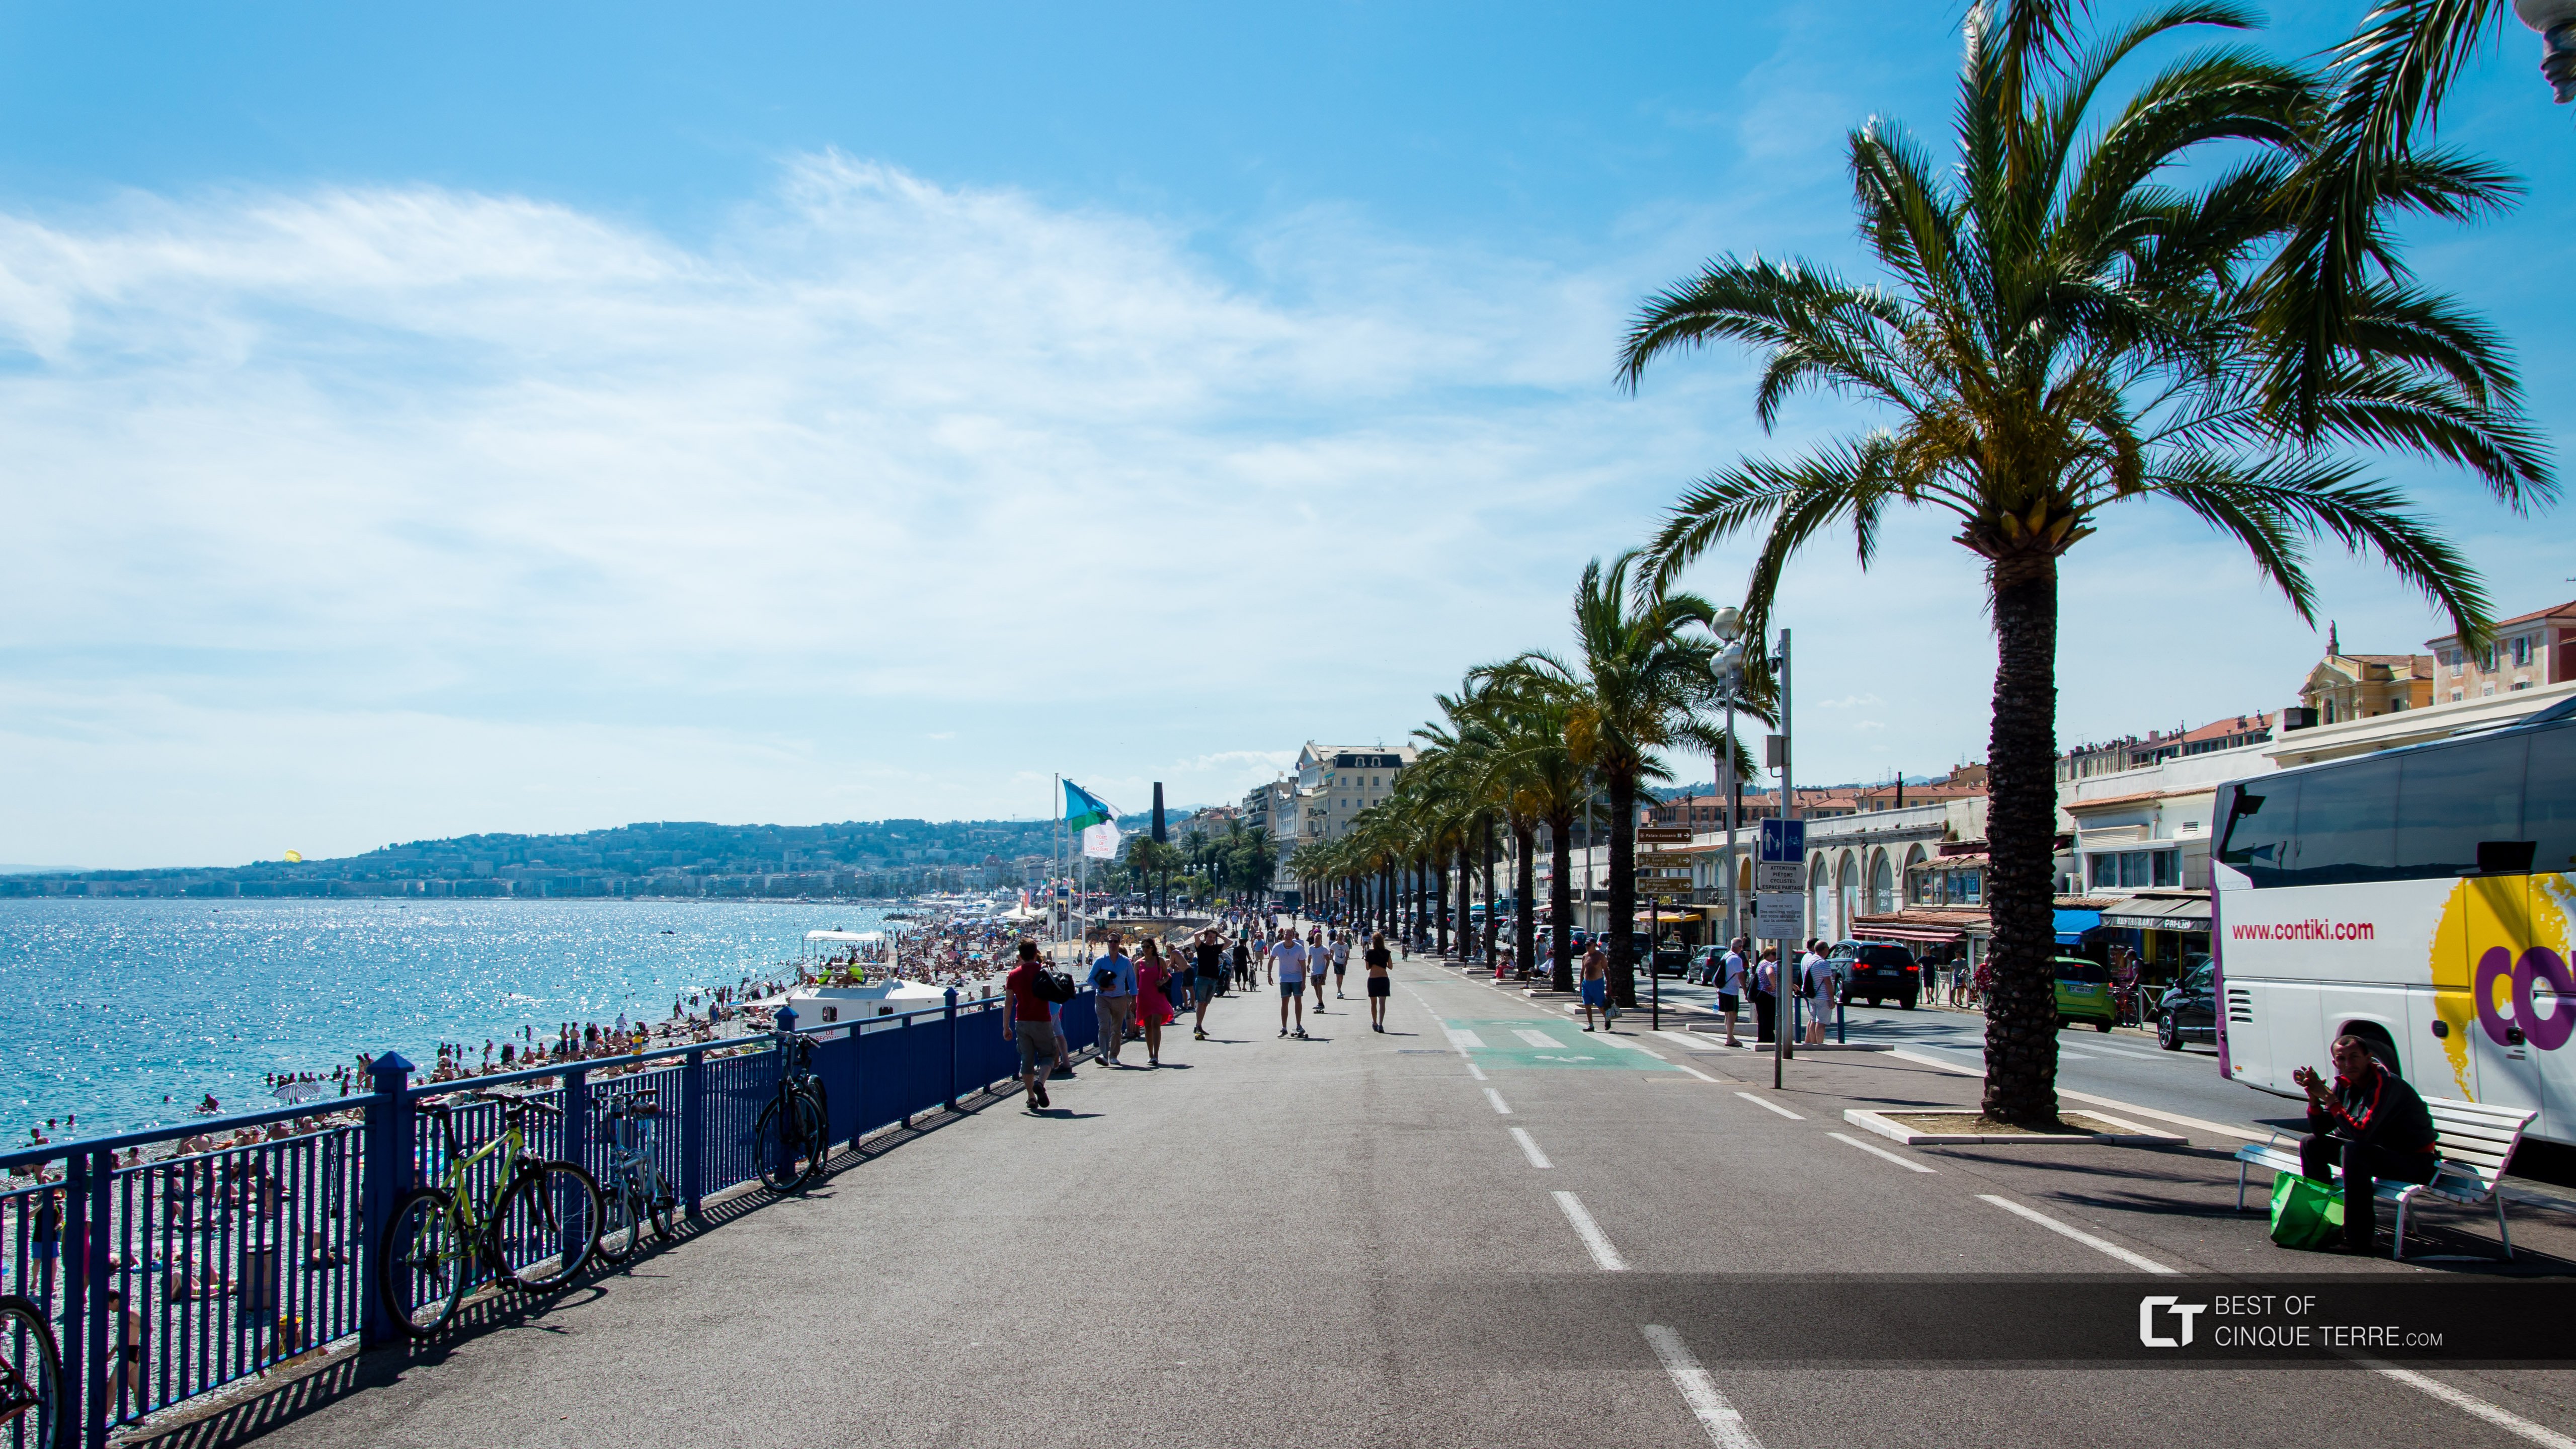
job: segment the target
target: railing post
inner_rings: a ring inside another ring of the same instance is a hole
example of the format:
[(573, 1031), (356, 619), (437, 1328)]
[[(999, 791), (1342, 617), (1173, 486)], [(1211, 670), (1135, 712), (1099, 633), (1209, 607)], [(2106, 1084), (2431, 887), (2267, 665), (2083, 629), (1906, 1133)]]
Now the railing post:
[(707, 1119), (706, 1088), (706, 1048), (694, 1046), (684, 1057), (680, 1133), (681, 1179), (680, 1190), (687, 1215), (693, 1219), (699, 1215), (704, 1189), (706, 1163), (705, 1128)]
[[(589, 1107), (588, 1067), (576, 1063), (565, 1072), (559, 1145), (563, 1159), (588, 1171)], [(600, 1224), (595, 1221), (576, 1222), (573, 1214), (563, 1213), (560, 1220), (559, 1250), (568, 1262), (574, 1256), (582, 1234), (597, 1234)]]
[(947, 1030), (948, 1085), (945, 1106), (952, 1112), (957, 1110), (960, 1034), (957, 1008), (958, 992), (952, 985), (945, 992), (945, 1014)]
[(412, 1184), (415, 1170), (415, 1119), (407, 1103), (408, 1076), (415, 1068), (397, 1052), (388, 1052), (374, 1061), (370, 1069), (375, 1095), (365, 1106), (361, 1188), (362, 1222), (357, 1258), (360, 1275), (362, 1348), (386, 1347), (406, 1338), (393, 1322), (376, 1288), (380, 1275), (378, 1261), (395, 1198)]

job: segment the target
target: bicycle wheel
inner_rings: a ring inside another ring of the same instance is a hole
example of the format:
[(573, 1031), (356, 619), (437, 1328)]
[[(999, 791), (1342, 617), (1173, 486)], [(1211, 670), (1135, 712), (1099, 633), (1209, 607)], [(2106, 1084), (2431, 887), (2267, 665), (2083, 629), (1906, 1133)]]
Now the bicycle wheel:
[(473, 1254), (454, 1221), (451, 1202), (444, 1190), (416, 1186), (398, 1197), (377, 1252), (377, 1287), (386, 1312), (402, 1331), (414, 1338), (425, 1338), (443, 1326), (455, 1312), (473, 1276)]
[(529, 1163), (503, 1193), (484, 1241), (487, 1258), (504, 1281), (523, 1291), (542, 1292), (560, 1288), (577, 1276), (593, 1252), (602, 1220), (602, 1195), (592, 1176), (577, 1164), (543, 1159)]
[(57, 1340), (40, 1307), (22, 1296), (0, 1296), (0, 1442), (32, 1449), (70, 1449), (72, 1439)]
[(806, 1182), (817, 1180), (822, 1176), (829, 1156), (830, 1140), (828, 1104), (823, 1084), (819, 1077), (808, 1080), (805, 1096), (806, 1118), (806, 1139), (812, 1149), (804, 1174)]
[(613, 1264), (622, 1263), (632, 1256), (638, 1246), (648, 1212), (643, 1193), (631, 1171), (617, 1175), (602, 1191), (600, 1227), (596, 1250), (601, 1259)]
[(654, 1235), (658, 1241), (667, 1243), (675, 1240), (674, 1219), (675, 1204), (667, 1183), (657, 1170), (650, 1173), (645, 1184)]

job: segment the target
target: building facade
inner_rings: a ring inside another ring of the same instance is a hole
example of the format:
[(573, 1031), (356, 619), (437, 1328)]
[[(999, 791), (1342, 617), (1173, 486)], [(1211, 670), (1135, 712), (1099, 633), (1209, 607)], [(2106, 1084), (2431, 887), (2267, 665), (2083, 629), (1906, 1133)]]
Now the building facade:
[(2493, 642), (2479, 649), (2465, 649), (2455, 634), (2427, 641), (2435, 659), (2434, 695), (2443, 702), (2454, 703), (2576, 681), (2576, 600), (2499, 622)]

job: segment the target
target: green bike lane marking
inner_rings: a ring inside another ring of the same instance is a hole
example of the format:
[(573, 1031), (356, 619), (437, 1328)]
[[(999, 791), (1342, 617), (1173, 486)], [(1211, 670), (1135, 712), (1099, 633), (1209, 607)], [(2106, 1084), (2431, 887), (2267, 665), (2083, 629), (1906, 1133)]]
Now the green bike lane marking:
[(1615, 1044), (1599, 1035), (1583, 1033), (1578, 1025), (1524, 1017), (1508, 1018), (1443, 1018), (1442, 1025), (1451, 1047), (1464, 1050), (1477, 1065), (1488, 1068), (1650, 1071), (1679, 1071), (1673, 1065), (1641, 1050)]

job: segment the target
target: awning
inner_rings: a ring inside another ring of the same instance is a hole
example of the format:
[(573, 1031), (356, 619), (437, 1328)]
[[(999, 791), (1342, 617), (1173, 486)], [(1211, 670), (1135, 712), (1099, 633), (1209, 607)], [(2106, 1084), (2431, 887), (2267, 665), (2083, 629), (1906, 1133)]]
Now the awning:
[(2078, 944), (2085, 932), (2103, 925), (2103, 912), (2094, 910), (2058, 909), (2053, 912), (2056, 941), (2060, 944)]
[(1932, 926), (1900, 925), (1896, 926), (1855, 926), (1853, 938), (1862, 941), (1886, 941), (1908, 944), (1951, 944), (1962, 940), (1962, 929)]
[(2106, 908), (2101, 914), (2101, 925), (2129, 929), (2186, 932), (2208, 932), (2211, 927), (2211, 902), (2202, 897), (2139, 897)]

